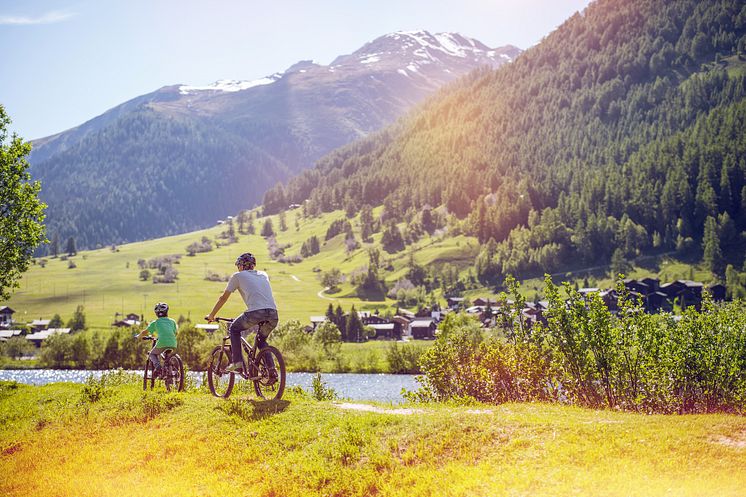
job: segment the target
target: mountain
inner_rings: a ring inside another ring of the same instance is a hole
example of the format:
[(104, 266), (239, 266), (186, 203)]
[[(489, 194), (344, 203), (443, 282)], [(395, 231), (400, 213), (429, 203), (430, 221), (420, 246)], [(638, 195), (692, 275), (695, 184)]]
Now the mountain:
[(255, 81), (220, 81), (207, 86), (171, 85), (129, 101), (73, 129), (35, 141), (30, 159), (32, 175), (42, 183), (41, 197), (49, 206), (47, 213), (48, 237), (75, 238), (79, 248), (144, 239), (191, 230), (213, 224), (218, 219), (259, 203), (265, 190), (306, 168), (328, 152), (383, 127), (446, 84), (480, 67), (494, 68), (513, 60), (521, 51), (512, 46), (492, 50), (478, 41), (454, 33), (396, 32), (374, 40), (352, 54), (340, 56), (327, 66), (303, 60), (284, 71)]
[(596, 0), (507, 67), (476, 73), (454, 84), (392, 126), (326, 155), (314, 168), (267, 192), (264, 205), (271, 212), (279, 205), (304, 202), (309, 214), (341, 208), (352, 213), (366, 205), (383, 205), (385, 222), (407, 222), (414, 233), (431, 206), (448, 210), (450, 229), (477, 236), (484, 243), (476, 264), (477, 277), (484, 283), (499, 283), (506, 274), (529, 276), (609, 263), (622, 270), (630, 259), (641, 255), (671, 251), (702, 261), (720, 278), (728, 279), (728, 263), (738, 268), (744, 264), (746, 210), (746, 6), (735, 0)]

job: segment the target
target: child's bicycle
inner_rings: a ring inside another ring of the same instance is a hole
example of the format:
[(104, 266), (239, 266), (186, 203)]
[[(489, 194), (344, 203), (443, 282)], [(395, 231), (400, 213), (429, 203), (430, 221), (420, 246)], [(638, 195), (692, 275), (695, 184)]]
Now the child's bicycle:
[[(167, 391), (174, 389), (180, 392), (184, 390), (184, 368), (182, 358), (171, 349), (166, 349), (160, 355), (162, 362), (160, 374), (156, 377), (155, 372), (155, 368), (149, 358), (146, 361), (144, 372), (143, 384), (144, 390), (154, 389), (156, 385), (156, 381), (162, 381)], [(156, 348), (156, 338), (147, 336), (142, 339), (153, 341), (153, 348)]]
[[(255, 334), (253, 346), (248, 343), (243, 336), (241, 338), (243, 369), (235, 372), (226, 372), (225, 370), (232, 362), (232, 352), (230, 342), (230, 336), (226, 333), (223, 339), (223, 344), (216, 346), (211, 353), (208, 369), (208, 383), (211, 393), (217, 397), (228, 398), (232, 392), (236, 374), (253, 382), (255, 393), (260, 397), (267, 400), (281, 399), (284, 391), (286, 379), (286, 370), (283, 358), (279, 350), (271, 345), (257, 351), (257, 334)], [(230, 324), (234, 320), (216, 317), (214, 321), (222, 321)], [(260, 322), (255, 328), (260, 329), (264, 322)]]

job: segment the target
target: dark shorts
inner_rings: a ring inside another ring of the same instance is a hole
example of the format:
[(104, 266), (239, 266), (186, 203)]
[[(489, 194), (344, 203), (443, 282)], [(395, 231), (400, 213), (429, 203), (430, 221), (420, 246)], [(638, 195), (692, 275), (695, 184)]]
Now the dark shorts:
[(260, 336), (266, 339), (274, 328), (275, 329), (279, 321), (277, 309), (260, 309), (253, 311), (247, 311), (243, 313), (234, 320), (229, 329), (231, 334), (240, 333), (249, 330), (261, 322), (265, 322), (258, 332)]

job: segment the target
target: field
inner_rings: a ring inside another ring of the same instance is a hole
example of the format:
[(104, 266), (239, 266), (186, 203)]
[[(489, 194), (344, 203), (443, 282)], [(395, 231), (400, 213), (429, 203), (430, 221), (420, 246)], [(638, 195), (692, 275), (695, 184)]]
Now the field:
[(279, 402), (260, 402), (242, 392), (225, 402), (200, 391), (174, 394), (141, 391), (136, 384), (57, 384), (40, 387), (0, 383), (0, 411), (4, 414), (0, 432), (0, 494), (8, 496), (133, 496), (137, 495), (356, 496), (491, 496), (495, 495), (702, 496), (740, 496), (746, 486), (746, 418), (726, 415), (652, 416), (538, 404), (373, 406), (314, 400), (307, 392), (291, 391)]
[[(310, 315), (323, 315), (330, 302), (346, 311), (354, 304), (357, 310), (396, 309), (394, 300), (364, 301), (357, 297), (352, 286), (343, 283), (339, 292), (332, 295), (319, 294), (324, 290), (320, 280), (321, 271), (338, 268), (345, 274), (368, 265), (366, 245), (347, 255), (343, 246), (342, 236), (337, 236), (323, 245), (320, 253), (297, 264), (280, 263), (270, 259), (266, 240), (258, 235), (238, 235), (238, 243), (223, 246), (208, 252), (187, 256), (186, 247), (204, 236), (213, 239), (226, 229), (224, 224), (205, 230), (153, 240), (81, 252), (67, 260), (46, 257), (44, 267), (37, 263), (24, 275), (10, 301), (3, 304), (16, 310), (15, 319), (21, 321), (52, 317), (57, 312), (66, 322), (78, 305), (83, 305), (89, 325), (99, 328), (108, 328), (118, 314), (144, 314), (146, 320), (152, 319), (152, 306), (159, 301), (169, 302), (172, 317), (184, 316), (198, 322), (208, 313), (225, 286), (224, 282), (205, 281), (208, 271), (228, 275), (235, 271), (234, 260), (241, 253), (249, 251), (257, 256), (259, 269), (269, 272), (282, 321), (296, 319), (307, 324)], [(476, 240), (463, 237), (436, 239), (426, 237), (414, 247), (414, 259), (423, 266), (438, 261), (464, 262), (474, 257), (478, 248)], [(304, 241), (314, 234), (323, 242), (327, 227), (335, 220), (345, 217), (341, 211), (314, 218), (299, 219), (297, 228), (292, 210), (287, 216), (288, 231), (280, 231), (278, 216), (272, 217), (279, 244), (291, 244), (285, 251), (289, 255), (298, 253)], [(140, 269), (137, 262), (171, 254), (182, 254), (181, 262), (174, 266), (178, 271), (178, 281), (173, 284), (157, 284), (139, 279)], [(389, 256), (383, 252), (382, 258), (394, 268), (383, 275), (392, 282), (405, 273), (409, 250)], [(245, 308), (239, 296), (235, 295), (220, 314), (233, 317)], [(265, 219), (261, 218), (254, 221), (258, 233)], [(380, 233), (374, 236), (374, 246), (380, 240)], [(68, 268), (70, 260), (74, 261), (75, 268)]]

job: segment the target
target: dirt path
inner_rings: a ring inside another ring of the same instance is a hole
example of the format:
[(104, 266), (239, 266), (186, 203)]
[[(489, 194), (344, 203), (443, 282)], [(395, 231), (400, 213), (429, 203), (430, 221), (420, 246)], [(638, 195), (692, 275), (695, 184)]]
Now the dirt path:
[[(343, 402), (333, 404), (340, 409), (370, 412), (381, 414), (408, 415), (425, 413), (426, 409), (412, 408), (384, 408), (365, 404)], [(471, 409), (464, 411), (468, 414), (491, 414), (494, 412), (490, 409)]]
[(337, 299), (329, 298), (322, 294), (330, 288), (328, 287), (323, 288), (325, 289), (320, 290), (317, 294), (317, 295), (319, 298), (331, 301), (335, 301)]

